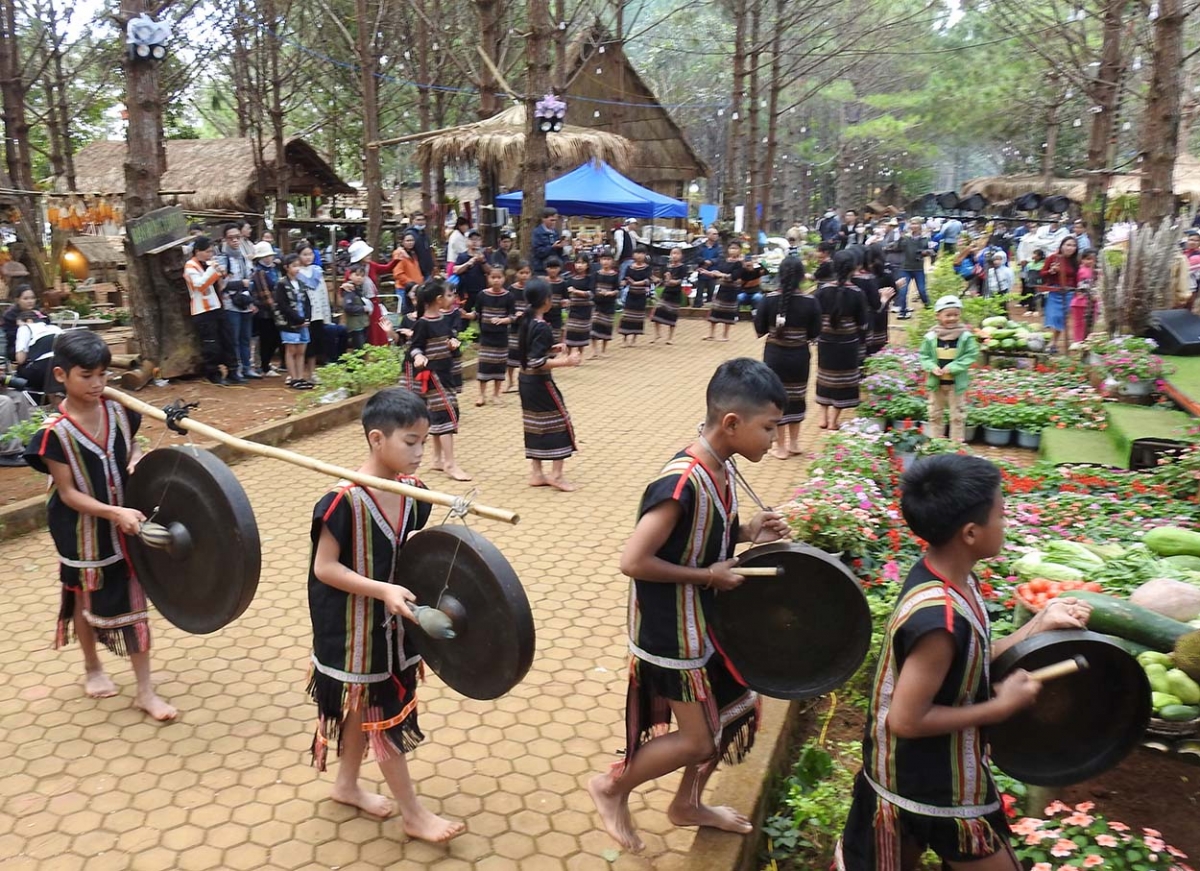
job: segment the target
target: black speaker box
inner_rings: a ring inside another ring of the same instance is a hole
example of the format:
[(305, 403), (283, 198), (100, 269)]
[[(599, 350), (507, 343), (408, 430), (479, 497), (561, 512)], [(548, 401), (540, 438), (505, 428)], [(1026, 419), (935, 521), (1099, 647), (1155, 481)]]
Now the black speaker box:
[(1200, 355), (1200, 317), (1185, 309), (1155, 310), (1151, 317), (1151, 326), (1147, 335), (1158, 343), (1160, 353), (1168, 355), (1183, 356)]

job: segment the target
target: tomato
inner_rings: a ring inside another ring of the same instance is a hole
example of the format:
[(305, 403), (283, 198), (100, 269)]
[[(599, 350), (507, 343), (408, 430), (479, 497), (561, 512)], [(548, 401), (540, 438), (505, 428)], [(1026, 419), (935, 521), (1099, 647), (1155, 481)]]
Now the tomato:
[(1083, 585), (1082, 589), (1093, 592), (1102, 592), (1102, 588), (1100, 583), (1096, 582), (1088, 582)]
[(1029, 584), (1030, 589), (1035, 593), (1043, 593), (1047, 591), (1051, 582), (1045, 579), (1038, 578), (1031, 581)]

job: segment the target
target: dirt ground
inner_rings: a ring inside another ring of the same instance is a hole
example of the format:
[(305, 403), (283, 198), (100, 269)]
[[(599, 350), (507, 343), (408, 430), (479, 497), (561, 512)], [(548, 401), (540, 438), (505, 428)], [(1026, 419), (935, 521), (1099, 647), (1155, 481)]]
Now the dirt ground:
[[(249, 382), (245, 385), (221, 387), (212, 384), (201, 378), (173, 381), (166, 387), (147, 386), (135, 395), (143, 401), (160, 407), (175, 401), (200, 402), (200, 407), (192, 412), (194, 417), (233, 434), (270, 421), (284, 419), (295, 412), (297, 400), (303, 394), (285, 387), (282, 378), (272, 378)], [(46, 477), (29, 468), (6, 468), (0, 468), (0, 505), (7, 505), (44, 493)], [(156, 446), (164, 435), (165, 426), (158, 421), (145, 420), (140, 431), (150, 440), (150, 446)], [(162, 444), (180, 437), (168, 433)]]

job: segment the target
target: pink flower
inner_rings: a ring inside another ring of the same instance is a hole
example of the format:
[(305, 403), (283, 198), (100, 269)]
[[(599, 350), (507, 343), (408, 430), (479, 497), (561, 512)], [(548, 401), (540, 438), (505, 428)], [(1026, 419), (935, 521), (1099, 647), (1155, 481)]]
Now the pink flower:
[(1083, 860), (1082, 864), (1084, 868), (1091, 868), (1103, 865), (1105, 860), (1100, 855), (1089, 855)]
[(1167, 846), (1163, 840), (1157, 837), (1147, 836), (1144, 840), (1146, 847), (1155, 852), (1164, 852)]
[(1053, 871), (1053, 868), (1051, 864), (1047, 862), (1040, 862), (1032, 865), (1031, 871)]
[(900, 580), (900, 569), (898, 563), (893, 560), (885, 563), (884, 568), (884, 578), (890, 581), (897, 582)]
[(1119, 845), (1119, 841), (1111, 835), (1105, 834), (1095, 836), (1096, 844), (1103, 847), (1115, 847)]
[(1083, 827), (1087, 827), (1094, 821), (1094, 817), (1077, 811), (1064, 819), (1063, 822), (1066, 825), (1074, 825)]
[(1025, 837), (1025, 844), (1031, 846), (1037, 846), (1044, 840), (1050, 839), (1051, 837), (1048, 833), (1040, 831), (1036, 831), (1029, 834)]
[(1074, 842), (1061, 837), (1050, 849), (1051, 855), (1060, 858), (1066, 857), (1077, 851), (1078, 847)]
[(1130, 831), (1130, 827), (1120, 822), (1110, 821), (1108, 823), (1110, 829), (1120, 832), (1125, 832)]
[(1042, 827), (1043, 821), (1027, 817), (1019, 820), (1011, 826), (1012, 832), (1019, 836), (1025, 836), (1037, 831)]
[(1079, 868), (1077, 866), (1070, 864), (1065, 864), (1060, 866), (1060, 871), (1079, 871)]
[(1157, 830), (1150, 828), (1142, 828), (1145, 835), (1155, 838), (1161, 837), (1161, 832)]
[(1086, 801), (1077, 804), (1074, 809), (1079, 812), (1084, 813), (1091, 811), (1095, 806), (1094, 802)]
[(1045, 808), (1044, 812), (1048, 817), (1061, 812), (1066, 812), (1072, 810), (1072, 808), (1059, 800), (1055, 800), (1050, 805)]
[(1170, 846), (1166, 848), (1169, 854), (1175, 858), (1181, 859), (1188, 858), (1188, 855), (1182, 851)]

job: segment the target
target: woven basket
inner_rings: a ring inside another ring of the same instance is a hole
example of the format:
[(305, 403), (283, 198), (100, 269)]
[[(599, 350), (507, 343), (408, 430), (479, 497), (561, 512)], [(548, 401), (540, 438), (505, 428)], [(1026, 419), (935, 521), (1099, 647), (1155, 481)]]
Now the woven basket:
[(1175, 739), (1191, 737), (1200, 733), (1200, 718), (1183, 722), (1175, 722), (1152, 718), (1146, 730), (1146, 734)]

